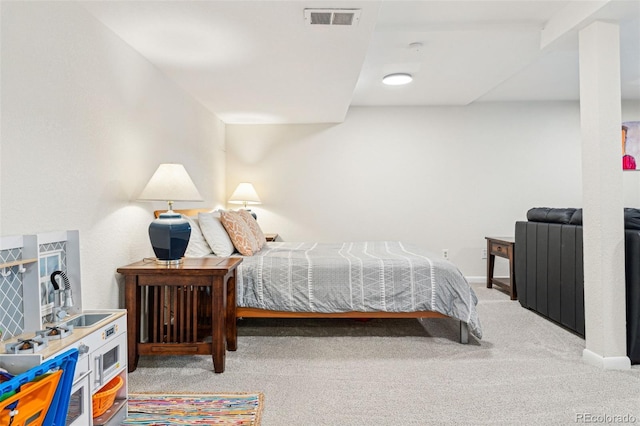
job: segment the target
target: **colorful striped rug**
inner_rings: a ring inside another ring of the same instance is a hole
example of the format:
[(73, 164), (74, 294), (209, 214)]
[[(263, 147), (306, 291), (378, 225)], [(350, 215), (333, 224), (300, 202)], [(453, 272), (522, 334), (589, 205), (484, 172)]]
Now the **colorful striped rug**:
[(205, 425), (256, 426), (260, 425), (260, 419), (263, 403), (263, 393), (226, 393), (224, 394), (169, 394), (165, 395), (157, 394), (130, 394), (128, 401), (128, 416), (122, 425), (143, 425), (147, 426), (156, 425), (168, 426), (179, 425)]

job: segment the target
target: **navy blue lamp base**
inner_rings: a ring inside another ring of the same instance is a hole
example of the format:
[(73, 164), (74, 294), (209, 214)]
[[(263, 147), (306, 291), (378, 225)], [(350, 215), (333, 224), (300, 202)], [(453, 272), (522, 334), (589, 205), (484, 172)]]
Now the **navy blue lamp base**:
[(179, 214), (170, 211), (162, 214), (149, 225), (149, 237), (155, 254), (159, 262), (168, 264), (181, 263), (189, 242), (191, 231), (191, 227), (188, 222)]

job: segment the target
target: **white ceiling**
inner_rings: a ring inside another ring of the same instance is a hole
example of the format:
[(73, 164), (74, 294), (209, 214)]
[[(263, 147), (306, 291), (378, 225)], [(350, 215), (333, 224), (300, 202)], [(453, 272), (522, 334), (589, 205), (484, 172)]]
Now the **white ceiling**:
[[(350, 106), (419, 105), (466, 105), (474, 102), (546, 100), (577, 100), (579, 96), (577, 31), (595, 20), (619, 22), (621, 37), (621, 84), (623, 99), (640, 99), (640, 0), (563, 0), (379, 1), (236, 1), (205, 0), (201, 1), (94, 1), (80, 2), (86, 9), (226, 123), (307, 123), (342, 122)], [(305, 8), (352, 8), (361, 10), (360, 20), (353, 26), (311, 26), (304, 23)], [(380, 82), (383, 75), (394, 72), (410, 72), (415, 80), (407, 86), (385, 86)], [(417, 42), (423, 45), (418, 48), (408, 46)]]

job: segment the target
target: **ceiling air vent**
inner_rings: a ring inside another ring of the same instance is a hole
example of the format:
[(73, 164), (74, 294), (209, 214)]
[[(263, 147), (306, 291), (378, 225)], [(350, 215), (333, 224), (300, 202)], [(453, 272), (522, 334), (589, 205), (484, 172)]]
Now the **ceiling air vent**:
[(352, 26), (357, 24), (359, 20), (361, 11), (360, 9), (304, 9), (305, 22), (310, 26), (320, 25), (343, 26)]

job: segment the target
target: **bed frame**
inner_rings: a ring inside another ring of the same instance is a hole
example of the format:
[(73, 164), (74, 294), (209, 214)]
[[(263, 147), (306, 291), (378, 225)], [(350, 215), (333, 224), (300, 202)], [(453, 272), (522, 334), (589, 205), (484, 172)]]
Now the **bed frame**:
[[(256, 308), (236, 307), (236, 318), (337, 318), (371, 319), (376, 318), (452, 318), (448, 316), (435, 311), (394, 312), (357, 312), (359, 311), (331, 313), (303, 312), (274, 311)], [(467, 344), (468, 340), (469, 332), (467, 323), (460, 321), (460, 343)], [(188, 216), (197, 216), (198, 213), (211, 211), (211, 209), (182, 209), (173, 211)], [(155, 210), (154, 214), (156, 218), (162, 213), (166, 212), (166, 210)]]

